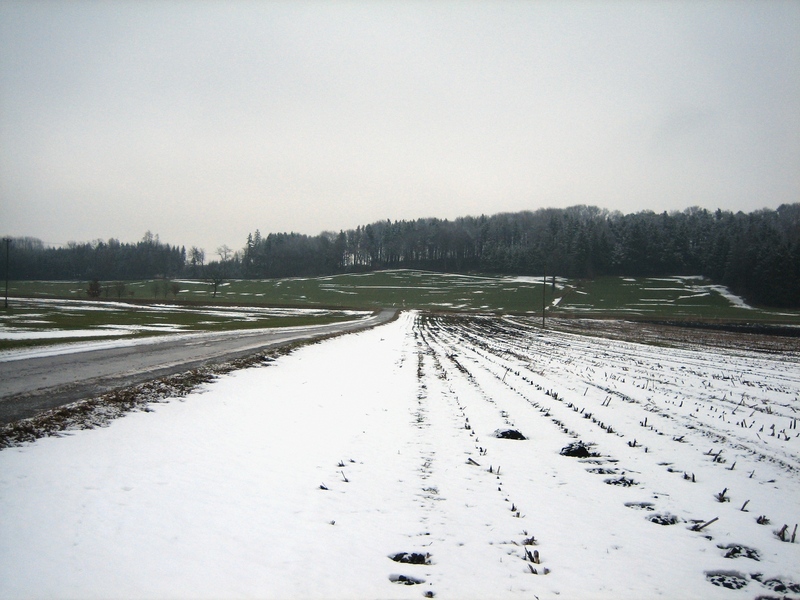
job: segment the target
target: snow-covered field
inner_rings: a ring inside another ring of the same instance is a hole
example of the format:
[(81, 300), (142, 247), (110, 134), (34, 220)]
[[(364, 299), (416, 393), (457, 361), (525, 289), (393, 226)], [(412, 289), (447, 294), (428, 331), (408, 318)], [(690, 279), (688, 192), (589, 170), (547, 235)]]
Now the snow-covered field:
[[(0, 452), (0, 597), (161, 598), (505, 598), (713, 598), (800, 597), (800, 538), (791, 543), (795, 524), (800, 522), (800, 359), (796, 354), (665, 348), (543, 330), (520, 320), (431, 317), (406, 312), (393, 323), (298, 349), (265, 367), (236, 371), (184, 398), (152, 405), (152, 412), (134, 412), (102, 429), (77, 431)], [(565, 456), (561, 450), (582, 440), (591, 456)], [(499, 438), (507, 431), (520, 432), (526, 439)]]

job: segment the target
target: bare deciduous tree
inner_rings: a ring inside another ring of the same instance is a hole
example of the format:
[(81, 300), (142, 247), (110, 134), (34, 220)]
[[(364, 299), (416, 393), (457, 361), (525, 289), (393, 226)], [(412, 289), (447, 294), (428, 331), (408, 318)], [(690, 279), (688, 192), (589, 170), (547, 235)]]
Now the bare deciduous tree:
[(205, 259), (205, 253), (203, 249), (195, 246), (191, 246), (189, 253), (189, 262), (192, 267), (192, 272), (194, 277), (198, 277), (199, 271), (203, 266)]
[(233, 255), (233, 251), (230, 247), (224, 244), (217, 248), (216, 252), (220, 257), (221, 261), (224, 263), (228, 261)]

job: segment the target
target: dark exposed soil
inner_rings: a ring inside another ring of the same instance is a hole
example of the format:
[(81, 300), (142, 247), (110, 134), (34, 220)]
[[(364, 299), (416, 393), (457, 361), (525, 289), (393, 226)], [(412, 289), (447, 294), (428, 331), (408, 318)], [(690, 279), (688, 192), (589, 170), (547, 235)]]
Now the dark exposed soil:
[(414, 552), (410, 553), (402, 552), (390, 556), (391, 559), (396, 562), (410, 564), (430, 564), (430, 555)]
[(726, 545), (719, 545), (718, 548), (726, 551), (724, 558), (736, 558), (741, 557), (748, 558), (753, 560), (760, 561), (760, 553), (755, 549), (737, 544), (728, 544)]
[(673, 525), (680, 522), (680, 518), (674, 515), (667, 513), (662, 514), (654, 514), (647, 517), (648, 521), (664, 526)]
[(626, 502), (625, 506), (633, 509), (640, 510), (651, 511), (655, 510), (653, 503), (647, 502)]
[(749, 327), (744, 324), (734, 324), (726, 327), (724, 324), (691, 322), (649, 322), (625, 320), (585, 319), (553, 319), (548, 320), (548, 327), (573, 333), (586, 334), (612, 339), (672, 346), (698, 345), (733, 349), (769, 352), (800, 352), (800, 328), (753, 326)]
[(398, 575), (390, 575), (389, 579), (395, 583), (406, 585), (416, 585), (424, 583), (426, 580), (419, 578), (401, 574)]
[(569, 444), (560, 450), (560, 454), (563, 456), (581, 458), (598, 457), (598, 454), (589, 450), (590, 446), (581, 441), (577, 441)]
[(732, 571), (713, 571), (706, 574), (707, 579), (713, 584), (718, 586), (736, 590), (744, 588), (748, 583), (746, 576)]
[(606, 479), (605, 482), (606, 484), (624, 487), (631, 487), (637, 485), (637, 482), (629, 478), (623, 476), (615, 479)]
[(523, 434), (518, 431), (514, 429), (504, 429), (495, 431), (495, 437), (502, 439), (523, 440), (527, 439)]

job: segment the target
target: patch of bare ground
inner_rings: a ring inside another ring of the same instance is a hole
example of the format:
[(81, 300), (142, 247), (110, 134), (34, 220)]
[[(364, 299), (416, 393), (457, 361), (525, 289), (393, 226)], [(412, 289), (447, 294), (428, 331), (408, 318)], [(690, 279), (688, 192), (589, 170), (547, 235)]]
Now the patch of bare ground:
[[(572, 319), (550, 318), (546, 321), (547, 328), (570, 333), (584, 334), (611, 339), (683, 348), (701, 346), (772, 353), (793, 353), (800, 354), (800, 337), (773, 334), (738, 331), (729, 331), (685, 324), (674, 324), (611, 319)], [(713, 327), (725, 327), (715, 323)]]

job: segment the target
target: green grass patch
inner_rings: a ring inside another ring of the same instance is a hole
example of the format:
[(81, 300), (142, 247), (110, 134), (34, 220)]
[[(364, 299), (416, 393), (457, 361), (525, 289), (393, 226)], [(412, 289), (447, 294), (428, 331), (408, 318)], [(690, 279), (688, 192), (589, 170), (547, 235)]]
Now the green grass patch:
[(639, 278), (605, 277), (587, 281), (572, 282), (558, 305), (558, 312), (563, 316), (593, 316), (663, 320), (668, 319), (737, 322), (763, 322), (800, 324), (800, 311), (757, 308), (744, 306), (724, 289), (710, 284), (707, 280), (687, 277)]
[(15, 298), (11, 300), (8, 310), (0, 311), (0, 349), (7, 349), (45, 345), (54, 343), (149, 336), (180, 332), (220, 331), (278, 327), (292, 327), (324, 324), (349, 320), (367, 314), (350, 311), (321, 309), (298, 309), (228, 306), (185, 306), (170, 304), (148, 304), (136, 305), (125, 302), (59, 300)]
[[(133, 307), (106, 310), (99, 314), (88, 309), (64, 311), (52, 326), (77, 328), (121, 324), (158, 327), (168, 325), (195, 330), (213, 330), (218, 328), (295, 325), (299, 316), (261, 316), (256, 320), (233, 312), (245, 306), (253, 308), (283, 306), (326, 309), (349, 309), (374, 310), (387, 307), (447, 311), (541, 315), (543, 301), (549, 315), (662, 320), (666, 319), (762, 322), (800, 324), (800, 311), (776, 310), (745, 307), (706, 280), (688, 277), (642, 278), (607, 277), (583, 281), (557, 279), (555, 287), (550, 279), (544, 289), (540, 278), (484, 275), (459, 275), (409, 270), (391, 270), (361, 274), (348, 274), (324, 277), (263, 280), (226, 280), (218, 289), (215, 298), (211, 284), (197, 280), (174, 280), (176, 295), (170, 292), (164, 298), (164, 290), (174, 287), (161, 280), (125, 282), (125, 287), (103, 282), (102, 300), (120, 297)], [(88, 282), (11, 282), (11, 294), (35, 298), (87, 298)], [(171, 305), (159, 308), (146, 304), (154, 302)], [(225, 306), (231, 307), (231, 314), (219, 313)], [(213, 310), (201, 306), (214, 304)]]
[[(163, 285), (152, 281), (125, 282), (124, 294), (115, 294), (114, 284), (104, 284), (100, 300), (152, 301), (186, 303), (240, 304), (255, 306), (299, 306), (373, 310), (386, 307), (445, 310), (505, 312), (540, 312), (542, 304), (541, 281), (525, 278), (472, 275), (457, 275), (405, 270), (396, 270), (361, 274), (348, 274), (324, 277), (263, 280), (229, 280), (220, 285), (215, 297), (210, 283), (196, 280), (175, 280), (179, 287), (178, 295), (163, 295)], [(88, 282), (11, 282), (10, 294), (27, 297), (87, 299)], [(548, 286), (545, 298), (548, 304), (554, 299), (554, 291)]]

